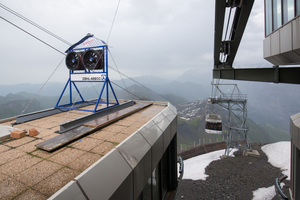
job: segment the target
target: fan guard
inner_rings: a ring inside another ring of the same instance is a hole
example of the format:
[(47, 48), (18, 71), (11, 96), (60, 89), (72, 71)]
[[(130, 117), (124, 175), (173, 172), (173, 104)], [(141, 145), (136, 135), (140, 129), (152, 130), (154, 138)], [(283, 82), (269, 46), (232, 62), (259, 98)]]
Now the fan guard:
[(83, 64), (86, 69), (91, 70), (99, 69), (103, 69), (104, 67), (103, 51), (101, 50), (96, 50), (90, 49), (86, 51), (85, 52), (83, 56)]
[(68, 69), (71, 70), (81, 70), (83, 69), (82, 56), (81, 54), (83, 53), (75, 52), (72, 51), (67, 54), (65, 62)]

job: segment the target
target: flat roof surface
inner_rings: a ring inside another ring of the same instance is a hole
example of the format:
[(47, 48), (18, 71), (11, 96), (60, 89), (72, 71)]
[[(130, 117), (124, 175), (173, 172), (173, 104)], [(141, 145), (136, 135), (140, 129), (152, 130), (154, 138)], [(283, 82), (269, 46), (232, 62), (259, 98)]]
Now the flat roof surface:
[[(8, 139), (0, 142), (0, 199), (47, 199), (65, 185), (115, 147), (140, 128), (164, 109), (168, 105), (152, 105), (114, 123), (75, 141), (53, 152), (48, 152), (36, 148), (35, 145), (46, 140), (59, 135), (56, 131), (60, 129), (59, 125), (60, 123), (81, 117), (90, 113), (82, 111), (75, 111), (65, 112), (42, 118), (16, 125), (14, 127), (27, 130), (34, 128), (38, 130), (39, 134), (34, 137), (26, 136), (20, 139)], [(9, 126), (16, 121), (11, 120), (0, 124)]]

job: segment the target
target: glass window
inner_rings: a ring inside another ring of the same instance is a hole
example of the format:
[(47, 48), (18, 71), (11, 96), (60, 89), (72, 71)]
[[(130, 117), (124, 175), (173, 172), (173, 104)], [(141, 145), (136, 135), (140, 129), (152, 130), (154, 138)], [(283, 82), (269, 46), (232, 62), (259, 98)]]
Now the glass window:
[(283, 17), (283, 24), (285, 24), (289, 21), (294, 18), (294, 0), (284, 0), (282, 1), (283, 5), (282, 3)]
[(161, 190), (162, 194), (162, 198), (163, 200), (166, 194), (167, 194), (168, 188), (168, 184), (169, 184), (168, 182), (169, 178), (168, 174), (169, 170), (168, 163), (168, 155), (169, 157), (168, 149), (164, 154), (161, 160), (161, 178), (162, 192)]
[(149, 200), (153, 199), (151, 197), (151, 177), (150, 177), (147, 182), (143, 190), (138, 198), (138, 200)]
[(281, 13), (281, 0), (273, 0), (273, 29), (275, 30), (279, 28), (282, 24)]
[(265, 34), (266, 36), (270, 34), (272, 31), (272, 4), (271, 0), (265, 0)]
[(300, 15), (300, 0), (295, 0), (296, 6), (296, 16)]
[(160, 172), (159, 174), (160, 170), (159, 171), (160, 167), (160, 162), (157, 167), (157, 169), (156, 167), (152, 173), (152, 190), (153, 194), (152, 192), (153, 199), (161, 199), (160, 190), (161, 185), (160, 184)]

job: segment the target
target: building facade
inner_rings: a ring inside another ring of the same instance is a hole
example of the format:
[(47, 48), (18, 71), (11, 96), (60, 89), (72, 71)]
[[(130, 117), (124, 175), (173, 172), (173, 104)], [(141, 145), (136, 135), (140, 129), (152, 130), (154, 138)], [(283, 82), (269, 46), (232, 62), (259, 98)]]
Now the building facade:
[(300, 63), (300, 0), (265, 0), (265, 37), (263, 45), (264, 49), (264, 58), (270, 62), (275, 65), (294, 65)]
[(173, 199), (176, 192), (178, 182), (177, 169), (177, 112), (175, 107), (168, 103), (162, 103), (167, 106), (147, 123), (118, 145), (103, 157), (87, 169), (50, 197), (50, 199), (60, 200), (71, 199), (113, 199), (117, 200), (122, 199), (143, 200)]
[[(265, 0), (265, 38), (263, 43), (264, 53), (264, 58), (275, 65), (296, 65), (300, 64), (300, 0)], [(293, 115), (290, 119), (291, 152), (291, 171), (290, 178), (291, 182), (290, 195), (292, 199), (300, 199), (300, 139), (299, 135), (300, 131), (300, 113)], [(299, 80), (299, 73), (296, 74)]]

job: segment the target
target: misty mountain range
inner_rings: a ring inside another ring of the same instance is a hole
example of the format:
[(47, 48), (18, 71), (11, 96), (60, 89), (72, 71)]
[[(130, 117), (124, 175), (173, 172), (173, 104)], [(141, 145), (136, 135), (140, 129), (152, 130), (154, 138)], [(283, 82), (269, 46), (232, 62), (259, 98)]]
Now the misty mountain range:
[[(300, 112), (300, 101), (298, 101), (300, 94), (300, 88), (298, 85), (284, 84), (278, 84), (254, 82), (238, 81), (222, 81), (225, 83), (237, 83), (242, 93), (248, 94), (248, 116), (254, 121), (259, 124), (269, 123), (277, 127), (287, 130), (289, 129), (289, 117), (294, 114)], [(114, 89), (119, 96), (122, 96), (118, 98), (138, 98), (153, 100), (165, 100), (164, 95), (171, 96), (178, 101), (171, 103), (175, 104), (193, 101), (208, 98), (211, 94), (211, 84), (210, 86), (211, 76), (208, 74), (202, 74), (196, 71), (188, 71), (182, 75), (172, 80), (168, 80), (151, 76), (138, 77), (134, 79), (147, 87), (146, 89), (129, 79), (119, 80), (112, 80)], [(10, 93), (15, 94), (21, 92), (36, 94), (42, 86), (41, 84), (20, 84), (16, 85), (0, 85), (0, 96), (3, 97)], [(59, 96), (65, 84), (66, 83), (48, 83), (40, 93), (39, 96), (51, 96), (55, 97)], [(95, 85), (93, 87), (89, 84), (82, 87), (86, 87), (85, 92), (87, 96), (92, 97), (98, 96), (95, 90), (99, 93), (99, 86)], [(116, 85), (118, 85), (131, 91), (139, 90), (137, 97), (130, 95)], [(148, 91), (148, 88), (155, 91), (156, 92)]]

